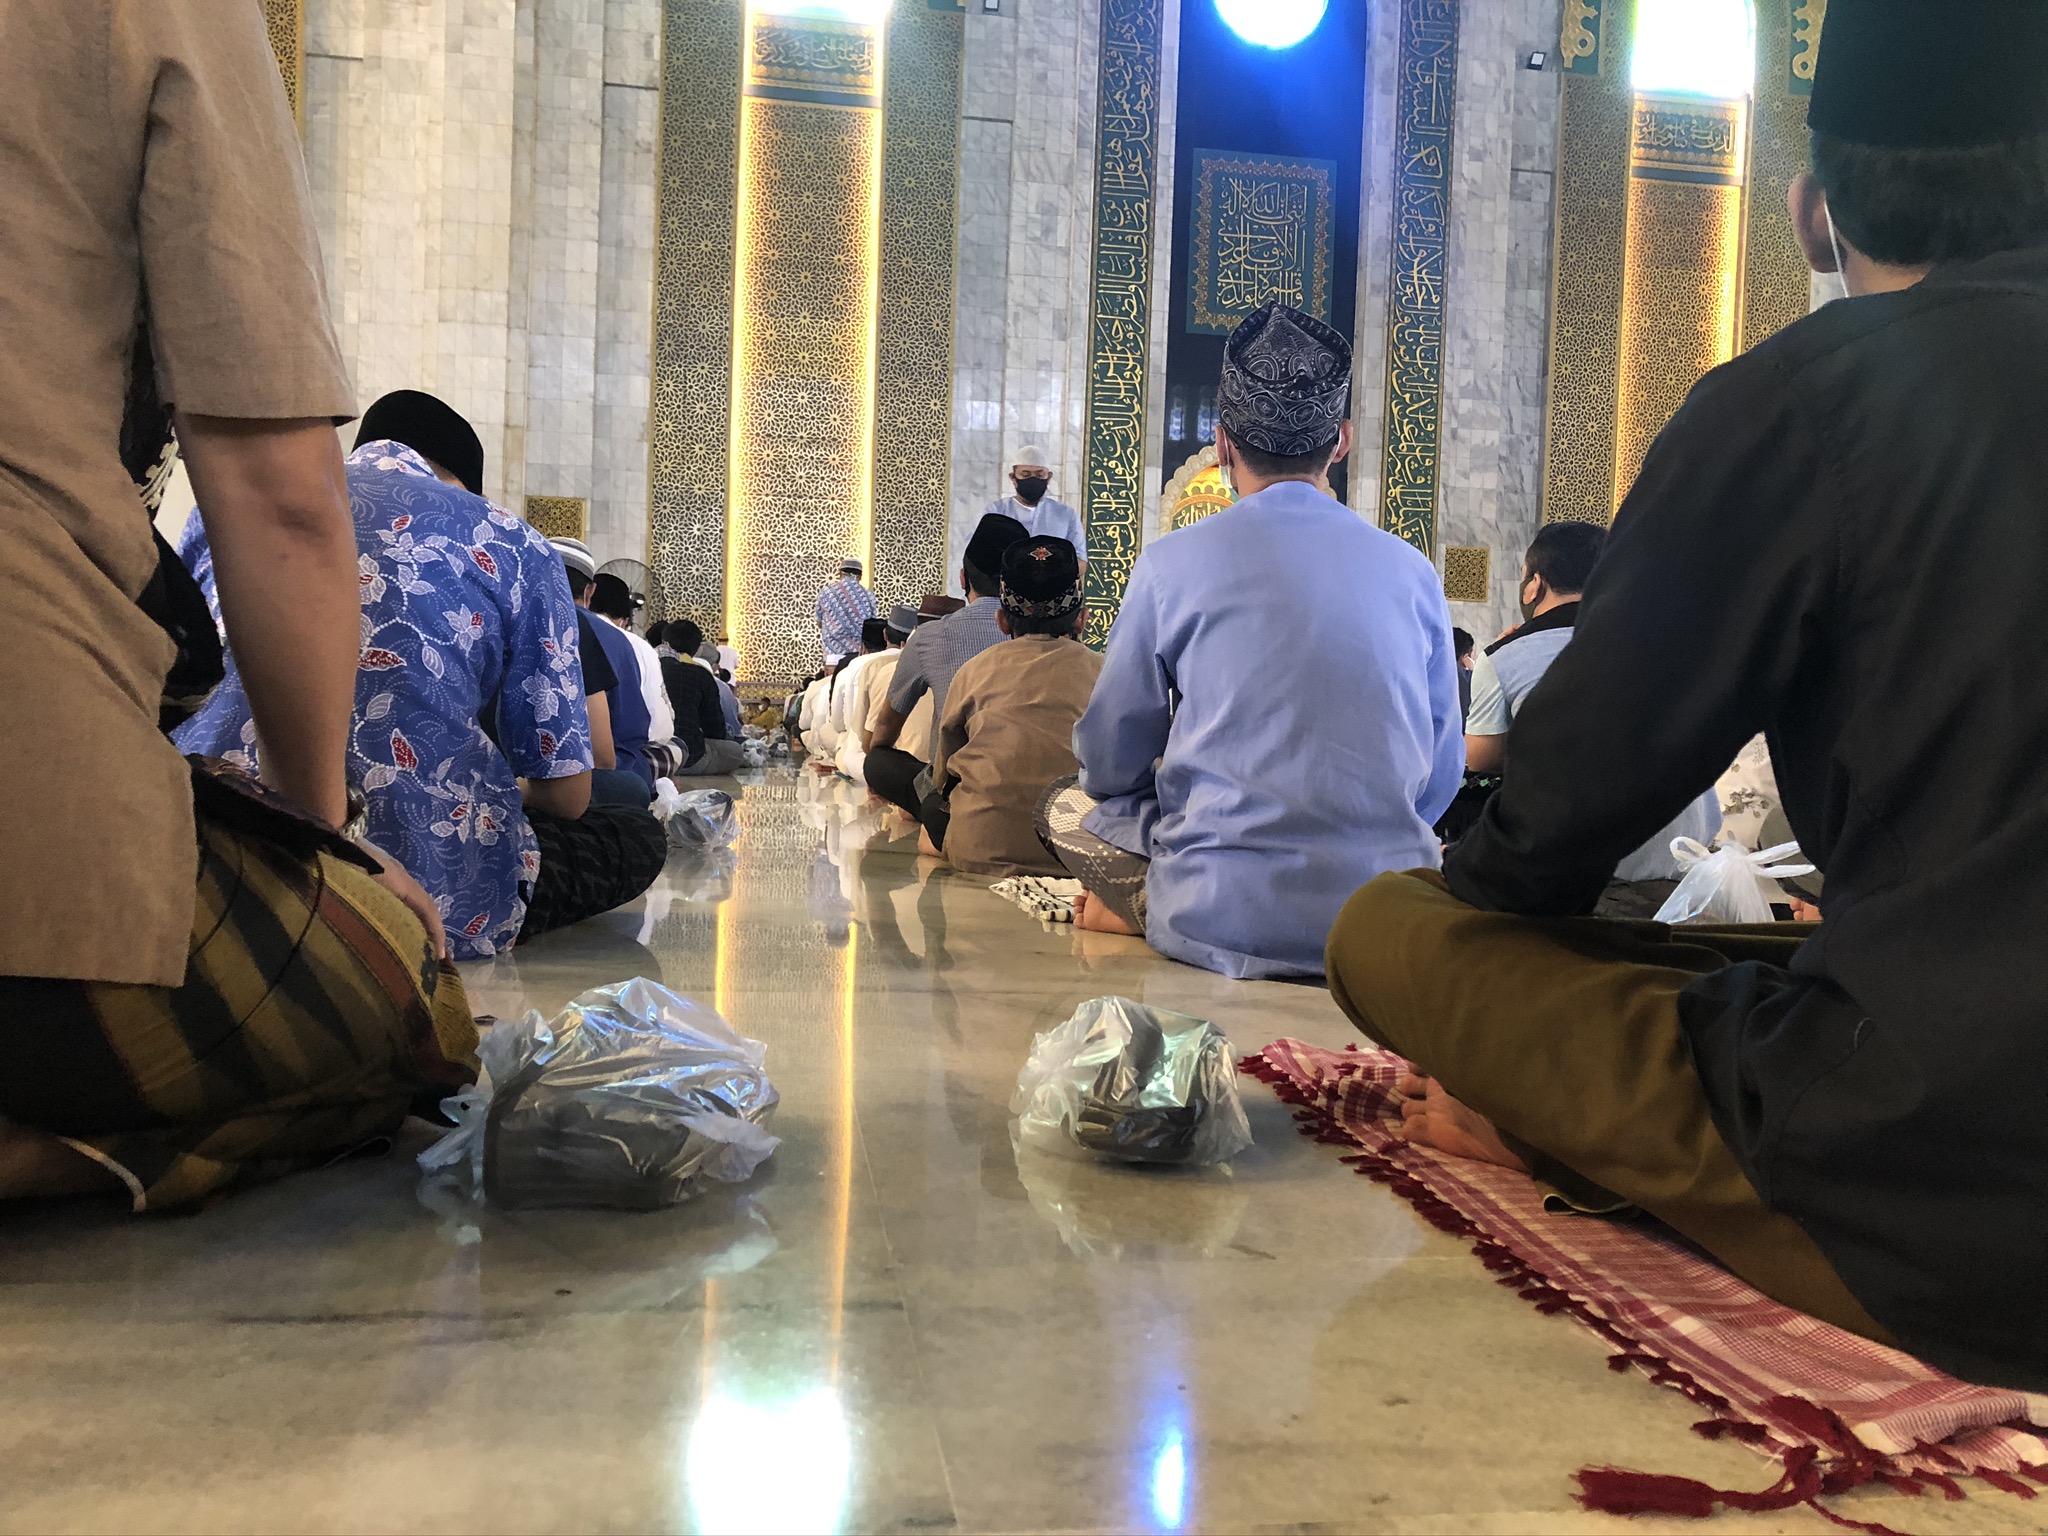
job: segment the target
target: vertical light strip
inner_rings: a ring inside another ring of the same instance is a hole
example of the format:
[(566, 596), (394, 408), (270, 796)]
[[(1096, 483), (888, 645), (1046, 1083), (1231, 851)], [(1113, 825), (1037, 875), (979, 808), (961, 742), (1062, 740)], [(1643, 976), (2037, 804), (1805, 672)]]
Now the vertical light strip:
[(1736, 343), (1747, 127), (1747, 102), (1641, 92), (1636, 98), (1630, 162), (1614, 454), (1613, 505), (1618, 507), (1634, 480), (1649, 446), (1701, 376), (1733, 355)]
[(726, 612), (748, 682), (788, 681), (812, 671), (820, 660), (813, 602), (842, 557), (872, 558), (882, 152), (881, 125), (884, 31), (880, 24), (776, 12), (758, 3), (748, 7), (743, 58), (727, 498)]

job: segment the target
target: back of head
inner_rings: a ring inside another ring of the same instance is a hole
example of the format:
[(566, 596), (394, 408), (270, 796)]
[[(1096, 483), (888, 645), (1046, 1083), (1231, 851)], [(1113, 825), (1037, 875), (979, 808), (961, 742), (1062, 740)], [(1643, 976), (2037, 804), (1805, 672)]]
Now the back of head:
[(1062, 538), (1039, 535), (1012, 544), (1003, 557), (999, 602), (1012, 635), (1071, 634), (1083, 603), (1080, 564), (1073, 544)]
[(963, 575), (971, 596), (992, 597), (998, 594), (1004, 555), (1010, 546), (1027, 537), (1027, 531), (1021, 522), (1005, 514), (989, 513), (982, 518), (965, 552)]
[(580, 540), (567, 537), (550, 538), (549, 543), (563, 563), (572, 598), (580, 603), (591, 587), (596, 569), (594, 558), (586, 545)]
[(1874, 262), (1907, 268), (1971, 260), (2048, 241), (2048, 23), (2048, 7), (2039, 0), (1834, 0), (1823, 28), (1808, 116), (1813, 170), (1840, 236)]
[(612, 573), (599, 573), (592, 583), (590, 605), (593, 611), (630, 626), (638, 605), (630, 589), (622, 579)]
[(1469, 632), (1461, 627), (1453, 627), (1454, 655), (1461, 659), (1473, 652), (1476, 647), (1475, 637)]
[(863, 620), (861, 636), (861, 646), (864, 653), (880, 652), (888, 647), (886, 624), (879, 618)]
[(1250, 472), (1267, 479), (1319, 476), (1327, 466), (1349, 409), (1353, 349), (1340, 332), (1302, 312), (1270, 301), (1238, 325), (1227, 341), (1219, 395), (1219, 420)]
[(1541, 577), (1554, 594), (1575, 595), (1583, 592), (1604, 547), (1608, 529), (1597, 524), (1573, 521), (1560, 521), (1547, 524), (1537, 533), (1528, 548), (1525, 563), (1528, 574)]
[(436, 396), (415, 390), (397, 390), (380, 397), (361, 417), (355, 441), (357, 447), (382, 440), (396, 441), (449, 472), (471, 493), (482, 496), (485, 457), (481, 440), (466, 419)]
[(891, 608), (886, 621), (886, 630), (889, 643), (893, 645), (901, 645), (915, 629), (920, 621), (917, 610), (905, 604), (897, 604)]
[(669, 620), (665, 631), (667, 644), (681, 657), (695, 657), (705, 641), (700, 626), (688, 619)]

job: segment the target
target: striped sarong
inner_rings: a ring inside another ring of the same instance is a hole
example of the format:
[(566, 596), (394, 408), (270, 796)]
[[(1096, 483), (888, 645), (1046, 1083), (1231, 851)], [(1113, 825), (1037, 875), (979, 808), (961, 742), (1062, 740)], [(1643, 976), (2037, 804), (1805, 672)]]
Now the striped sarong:
[(178, 988), (0, 977), (0, 1119), (57, 1136), (115, 1173), (130, 1189), (136, 1211), (168, 1208), (348, 1156), (390, 1138), (415, 1102), (453, 1092), (475, 1080), (477, 1034), (459, 976), (429, 952), (421, 923), (368, 873), (332, 852), (289, 846), (304, 838), (266, 836), (250, 815), (213, 818), (202, 803), (198, 820), (201, 859), (188, 971)]

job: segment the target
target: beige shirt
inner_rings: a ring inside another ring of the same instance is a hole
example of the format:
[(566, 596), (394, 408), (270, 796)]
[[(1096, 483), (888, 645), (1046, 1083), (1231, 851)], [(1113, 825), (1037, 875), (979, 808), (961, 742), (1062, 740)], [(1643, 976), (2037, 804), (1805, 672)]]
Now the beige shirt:
[(952, 680), (937, 738), (933, 782), (942, 784), (948, 774), (959, 776), (950, 796), (951, 819), (944, 844), (947, 858), (956, 868), (981, 873), (1062, 873), (1038, 839), (1034, 822), (1038, 803), (1053, 780), (1078, 772), (1072, 748), (1073, 730), (1088, 704), (1104, 662), (1101, 656), (1073, 639), (1025, 635), (987, 649), (966, 662)]
[(333, 336), (298, 142), (258, 6), (245, 0), (0, 0), (0, 358), (0, 648), (37, 662), (16, 684), (35, 691), (9, 714), (17, 733), (0, 784), (0, 973), (169, 985), (184, 979), (198, 867), (188, 772), (156, 721), (172, 644), (134, 604), (156, 566), (150, 525), (117, 451), (139, 314), (146, 302), (161, 397), (192, 413), (245, 418), (348, 417), (355, 407)]
[[(877, 728), (882, 712), (888, 701), (888, 693), (901, 653), (900, 647), (882, 653), (861, 672), (858, 681), (865, 702), (858, 717), (864, 719), (870, 732)], [(931, 747), (932, 696), (928, 691), (919, 700), (905, 720), (894, 746), (912, 757), (927, 761)]]

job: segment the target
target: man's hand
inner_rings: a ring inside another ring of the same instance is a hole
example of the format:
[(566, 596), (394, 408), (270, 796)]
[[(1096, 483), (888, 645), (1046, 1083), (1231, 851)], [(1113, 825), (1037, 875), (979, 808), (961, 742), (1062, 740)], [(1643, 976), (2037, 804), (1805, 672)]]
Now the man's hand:
[(869, 736), (870, 744), (865, 750), (894, 746), (908, 717), (898, 712), (885, 698), (873, 730)]
[(447, 960), (448, 952), (444, 923), (434, 900), (400, 862), (365, 839), (357, 839), (357, 846), (382, 865), (382, 873), (376, 877), (385, 888), (400, 899), (420, 920), (425, 927), (432, 951), (437, 960)]

